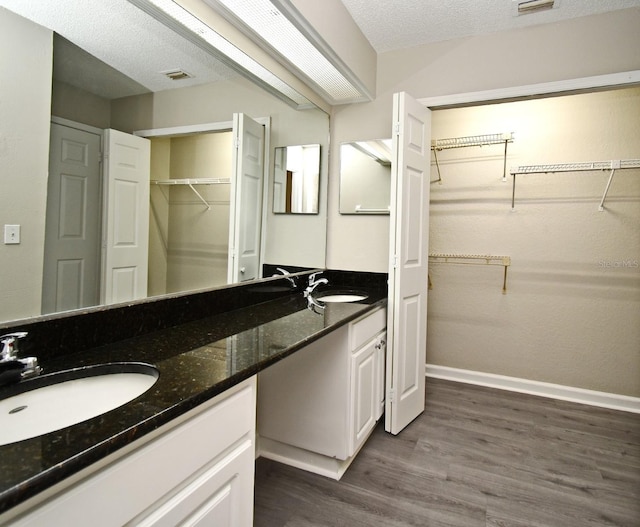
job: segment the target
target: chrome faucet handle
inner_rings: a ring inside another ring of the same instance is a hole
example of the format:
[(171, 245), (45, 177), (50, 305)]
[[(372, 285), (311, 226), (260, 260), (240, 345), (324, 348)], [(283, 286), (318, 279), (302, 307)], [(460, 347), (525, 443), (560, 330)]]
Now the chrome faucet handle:
[(308, 279), (309, 283), (309, 285), (312, 285), (316, 283), (316, 276), (323, 273), (321, 272), (323, 271), (319, 271), (309, 275)]
[(5, 362), (15, 360), (17, 359), (18, 348), (17, 344), (19, 340), (27, 336), (28, 332), (16, 332), (0, 336), (0, 342), (2, 345), (2, 349), (0, 352), (0, 362)]
[(278, 267), (275, 270), (283, 274), (281, 275), (276, 272), (275, 274), (271, 275), (275, 277), (278, 276), (284, 276), (289, 282), (293, 288), (295, 288), (297, 284), (296, 283), (295, 277), (292, 277), (290, 272), (285, 269)]

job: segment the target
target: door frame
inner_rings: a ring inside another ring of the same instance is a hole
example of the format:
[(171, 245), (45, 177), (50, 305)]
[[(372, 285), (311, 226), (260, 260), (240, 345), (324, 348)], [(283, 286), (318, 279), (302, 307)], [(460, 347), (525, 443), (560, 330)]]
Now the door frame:
[[(132, 135), (148, 138), (153, 138), (186, 135), (190, 135), (199, 133), (226, 132), (233, 130), (233, 121), (220, 121), (190, 125), (138, 130), (134, 131)], [(269, 173), (271, 156), (270, 151), (271, 121), (270, 117), (251, 118), (265, 127), (264, 152), (263, 194), (262, 199), (264, 204), (262, 214), (260, 259), (259, 264), (260, 271), (259, 276), (262, 277), (262, 267), (265, 255), (264, 240), (266, 240), (267, 205), (269, 184)]]
[(570, 79), (566, 80), (549, 82), (472, 92), (465, 92), (433, 97), (417, 98), (417, 101), (432, 110), (451, 108), (461, 106), (472, 106), (490, 103), (497, 103), (526, 98), (540, 98), (561, 95), (568, 95), (582, 92), (586, 93), (599, 90), (622, 88), (640, 84), (640, 69), (625, 72)]

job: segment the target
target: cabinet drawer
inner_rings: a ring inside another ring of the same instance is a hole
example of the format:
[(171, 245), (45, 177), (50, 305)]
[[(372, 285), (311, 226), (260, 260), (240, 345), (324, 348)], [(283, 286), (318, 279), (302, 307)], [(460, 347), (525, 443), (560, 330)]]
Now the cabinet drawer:
[(350, 340), (350, 347), (351, 351), (355, 351), (361, 346), (380, 332), (385, 329), (387, 320), (385, 308), (381, 308), (351, 323)]

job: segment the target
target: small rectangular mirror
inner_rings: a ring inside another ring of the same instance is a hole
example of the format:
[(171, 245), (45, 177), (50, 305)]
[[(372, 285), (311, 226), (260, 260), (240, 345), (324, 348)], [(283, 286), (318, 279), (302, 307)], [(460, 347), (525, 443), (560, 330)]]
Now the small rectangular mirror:
[(318, 214), (319, 206), (320, 152), (320, 144), (310, 144), (281, 147), (275, 148), (273, 199), (273, 212), (288, 214)]
[(391, 175), (391, 139), (380, 139), (345, 143), (341, 144), (340, 177), (340, 214), (389, 214)]

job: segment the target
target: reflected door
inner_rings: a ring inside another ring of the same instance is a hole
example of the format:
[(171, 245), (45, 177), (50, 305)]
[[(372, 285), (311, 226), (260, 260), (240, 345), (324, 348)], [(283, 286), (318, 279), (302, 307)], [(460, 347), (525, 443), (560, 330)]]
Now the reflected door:
[(149, 211), (150, 197), (150, 140), (110, 129), (105, 131), (105, 161), (106, 183), (105, 193), (106, 223), (104, 233), (104, 268), (103, 303), (108, 304), (128, 301), (147, 297)]
[(233, 163), (233, 175), (230, 199), (229, 255), (228, 278), (230, 284), (259, 278), (263, 186), (265, 133), (263, 125), (243, 114), (234, 114), (234, 124), (233, 128), (235, 145)]
[(53, 123), (51, 124), (50, 157), (47, 202), (42, 301), (42, 314), (93, 306), (99, 304), (99, 271), (101, 218), (100, 195), (101, 187), (100, 164), (101, 135)]

